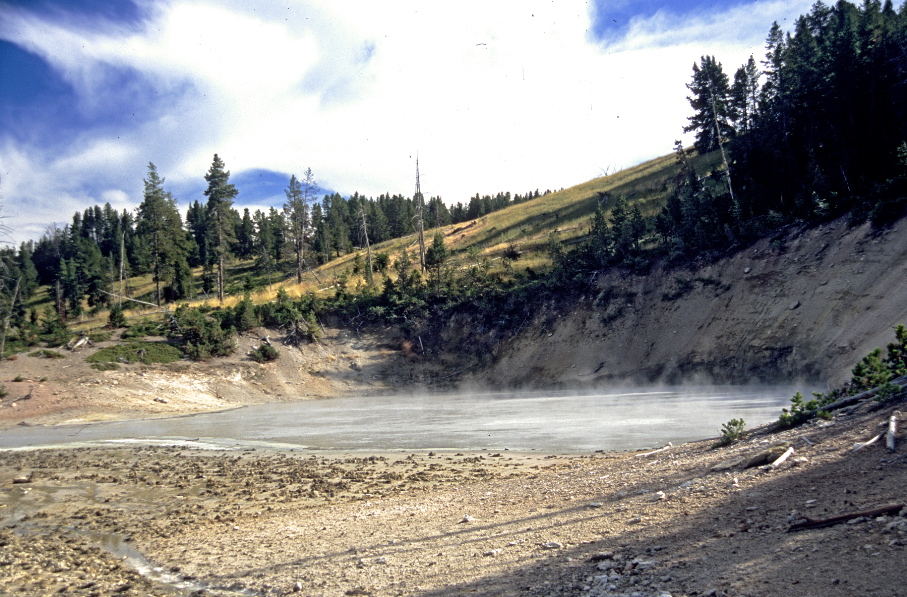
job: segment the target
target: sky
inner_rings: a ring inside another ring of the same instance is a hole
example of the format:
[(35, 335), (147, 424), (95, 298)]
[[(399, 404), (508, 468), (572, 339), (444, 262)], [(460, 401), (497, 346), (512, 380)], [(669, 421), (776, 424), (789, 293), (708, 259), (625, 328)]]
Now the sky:
[(686, 99), (693, 64), (705, 55), (715, 55), (729, 76), (751, 55), (763, 59), (765, 38), (774, 20), (790, 31), (797, 16), (808, 11), (814, 0), (653, 1), (649, 0), (392, 1), (224, 0), (0, 0), (0, 215), (10, 230), (5, 241), (37, 240), (50, 224), (66, 225), (74, 212), (109, 202), (117, 210), (136, 208), (152, 161), (181, 208), (204, 199), (205, 177), (215, 153), (224, 161), (239, 192), (236, 209), (282, 207), (289, 178), (311, 168), (320, 188), (345, 195), (414, 194), (417, 155), (423, 193), (454, 205), (476, 195), (566, 188), (670, 152), (676, 139), (693, 142), (682, 130), (692, 112)]

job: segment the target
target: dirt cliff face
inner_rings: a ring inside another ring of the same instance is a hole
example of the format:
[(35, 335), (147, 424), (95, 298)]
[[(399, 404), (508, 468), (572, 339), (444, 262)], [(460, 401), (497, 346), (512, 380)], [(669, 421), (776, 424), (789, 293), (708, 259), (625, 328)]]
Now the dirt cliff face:
[(809, 229), (790, 229), (781, 238), (763, 240), (731, 257), (696, 270), (658, 270), (643, 277), (615, 271), (599, 276), (594, 286), (567, 311), (552, 308), (539, 313), (527, 331), (502, 343), (490, 368), (472, 372), (464, 382), (497, 387), (586, 387), (629, 382), (806, 382), (836, 385), (849, 378), (849, 370), (869, 351), (894, 340), (893, 326), (907, 322), (907, 223), (903, 220), (889, 230), (875, 232), (869, 224), (850, 228), (844, 220)]

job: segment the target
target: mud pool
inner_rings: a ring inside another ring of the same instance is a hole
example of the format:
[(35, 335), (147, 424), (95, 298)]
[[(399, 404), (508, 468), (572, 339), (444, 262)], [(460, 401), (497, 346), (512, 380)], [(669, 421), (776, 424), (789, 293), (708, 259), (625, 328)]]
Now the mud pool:
[(265, 404), (228, 411), (181, 417), (87, 424), (72, 423), (50, 427), (19, 427), (0, 432), (0, 449), (105, 442), (172, 443), (186, 441), (196, 446), (216, 448), (260, 446), (264, 447), (367, 451), (422, 449), (505, 449), (559, 453), (638, 449), (717, 436), (723, 422), (742, 417), (750, 427), (775, 420), (794, 392), (791, 388), (715, 387), (627, 391), (589, 394), (543, 393), (361, 397)]

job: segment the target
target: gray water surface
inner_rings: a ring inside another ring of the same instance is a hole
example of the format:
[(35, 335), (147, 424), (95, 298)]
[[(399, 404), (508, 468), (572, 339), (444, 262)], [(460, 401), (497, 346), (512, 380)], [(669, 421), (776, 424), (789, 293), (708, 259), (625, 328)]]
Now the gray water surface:
[(254, 446), (324, 450), (363, 451), (451, 449), (470, 450), (492, 449), (531, 450), (560, 453), (638, 449), (718, 436), (723, 422), (742, 417), (750, 428), (776, 419), (795, 391), (789, 388), (712, 387), (581, 394), (525, 393), (362, 397), (258, 405), (228, 411), (173, 418), (45, 427), (18, 427), (0, 432), (0, 448), (38, 447), (67, 444), (94, 444), (98, 442), (185, 443), (198, 447), (233, 448)]

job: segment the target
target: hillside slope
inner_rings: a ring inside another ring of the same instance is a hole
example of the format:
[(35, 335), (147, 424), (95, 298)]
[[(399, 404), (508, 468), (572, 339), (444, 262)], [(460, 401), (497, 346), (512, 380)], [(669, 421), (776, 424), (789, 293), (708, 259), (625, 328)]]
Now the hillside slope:
[(867, 225), (850, 228), (843, 220), (807, 230), (791, 229), (775, 241), (765, 239), (732, 257), (695, 270), (657, 270), (645, 276), (616, 271), (601, 275), (569, 312), (542, 311), (529, 331), (503, 343), (491, 367), (473, 373), (467, 383), (497, 387), (586, 387), (625, 382), (679, 382), (683, 381), (752, 382), (807, 381), (835, 385), (848, 378), (851, 367), (874, 347), (883, 347), (894, 339), (893, 326), (907, 321), (907, 226), (903, 220), (887, 231), (877, 232)]

